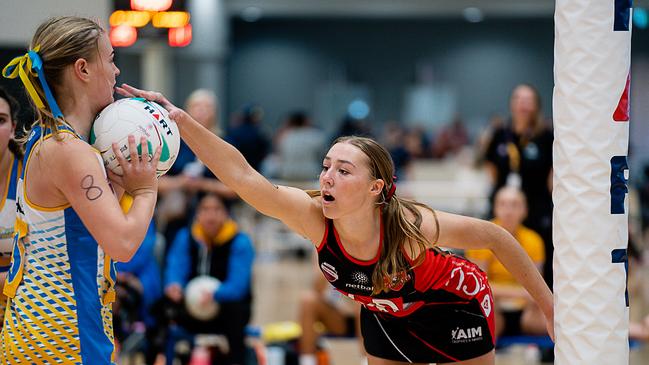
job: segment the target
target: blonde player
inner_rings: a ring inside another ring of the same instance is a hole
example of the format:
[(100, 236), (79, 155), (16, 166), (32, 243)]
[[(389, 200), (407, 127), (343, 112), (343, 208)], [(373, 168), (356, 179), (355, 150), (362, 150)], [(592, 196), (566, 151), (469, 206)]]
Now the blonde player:
[[(160, 152), (159, 148), (151, 158), (138, 158), (135, 138), (129, 136), (130, 162), (112, 145), (124, 170), (122, 177), (111, 174), (111, 179), (134, 197), (132, 208), (124, 214), (108, 180), (99, 154), (86, 142), (94, 116), (104, 107), (113, 101), (113, 88), (119, 71), (113, 62), (114, 53), (105, 31), (92, 20), (76, 17), (55, 17), (47, 20), (38, 27), (27, 54), (12, 61), (3, 70), (3, 76), (12, 78), (19, 76), (37, 109), (38, 119), (26, 141), (24, 168), (18, 182), (16, 231), (12, 261), (4, 292), (9, 297), (2, 335), (0, 364), (113, 364), (115, 360), (112, 325), (112, 302), (115, 296), (114, 289), (115, 272), (112, 260), (127, 261), (137, 250), (144, 237), (153, 214), (157, 190), (156, 168)], [(145, 139), (140, 140), (143, 156), (149, 153)]]

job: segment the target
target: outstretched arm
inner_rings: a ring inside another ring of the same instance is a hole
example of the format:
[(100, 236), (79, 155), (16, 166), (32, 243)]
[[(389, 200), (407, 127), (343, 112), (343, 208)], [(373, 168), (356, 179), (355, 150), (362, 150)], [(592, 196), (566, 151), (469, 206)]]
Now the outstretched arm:
[(185, 112), (172, 104), (160, 93), (140, 90), (125, 84), (116, 91), (125, 96), (137, 96), (158, 102), (170, 112), (170, 116), (178, 125), (183, 139), (201, 161), (226, 185), (232, 189), (245, 201), (263, 214), (279, 219), (293, 230), (316, 243), (320, 241), (324, 233), (323, 219), (319, 202), (311, 197), (303, 190), (290, 187), (274, 185), (250, 166), (241, 153), (235, 148), (224, 140), (209, 131)]

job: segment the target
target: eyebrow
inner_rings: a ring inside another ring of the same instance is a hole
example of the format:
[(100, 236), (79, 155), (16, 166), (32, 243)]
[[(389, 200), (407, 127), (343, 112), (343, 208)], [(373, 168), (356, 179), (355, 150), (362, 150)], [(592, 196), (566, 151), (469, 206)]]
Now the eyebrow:
[[(346, 160), (337, 160), (337, 162), (342, 163), (344, 163), (352, 165), (354, 167), (356, 167), (356, 165), (350, 161)], [(331, 161), (331, 158), (327, 156), (327, 157), (323, 158), (327, 161)]]
[(5, 113), (1, 113), (0, 111), (0, 117), (4, 116), (5, 117), (9, 118), (9, 114)]

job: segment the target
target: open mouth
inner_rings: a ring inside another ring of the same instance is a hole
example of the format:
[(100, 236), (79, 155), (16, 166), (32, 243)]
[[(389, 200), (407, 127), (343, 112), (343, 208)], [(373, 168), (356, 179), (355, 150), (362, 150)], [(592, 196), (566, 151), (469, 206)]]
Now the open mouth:
[(327, 193), (323, 193), (323, 195), (322, 196), (325, 201), (329, 202), (333, 202), (335, 199), (331, 194)]

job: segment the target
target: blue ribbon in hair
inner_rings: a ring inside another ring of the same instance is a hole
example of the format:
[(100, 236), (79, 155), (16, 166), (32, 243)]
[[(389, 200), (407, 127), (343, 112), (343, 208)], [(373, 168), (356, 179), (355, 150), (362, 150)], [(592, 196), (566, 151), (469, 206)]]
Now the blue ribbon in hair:
[(28, 53), (32, 61), (32, 69), (37, 71), (39, 81), (45, 93), (46, 99), (52, 113), (55, 118), (63, 118), (63, 115), (46, 81), (45, 76), (43, 70), (43, 64), (42, 60), (36, 51), (30, 50)]

